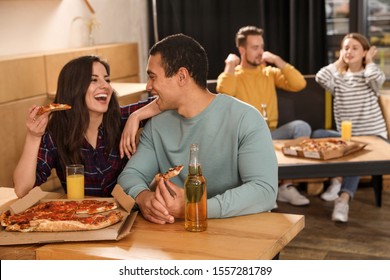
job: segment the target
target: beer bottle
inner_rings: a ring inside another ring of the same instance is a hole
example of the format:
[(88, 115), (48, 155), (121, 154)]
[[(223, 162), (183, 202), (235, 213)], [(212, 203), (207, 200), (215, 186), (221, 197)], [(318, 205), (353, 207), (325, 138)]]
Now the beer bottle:
[(188, 168), (188, 174), (185, 180), (184, 186), (185, 202), (185, 229), (189, 231), (195, 232), (204, 231), (207, 229), (207, 194), (206, 179), (202, 174), (202, 170), (201, 163), (199, 159), (199, 148), (198, 144), (190, 144), (190, 156)]

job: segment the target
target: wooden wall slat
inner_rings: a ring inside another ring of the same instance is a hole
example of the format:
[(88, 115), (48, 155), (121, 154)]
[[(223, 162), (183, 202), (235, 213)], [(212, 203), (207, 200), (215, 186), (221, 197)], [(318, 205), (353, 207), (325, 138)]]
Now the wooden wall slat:
[(42, 105), (47, 102), (47, 98), (45, 94), (35, 97), (16, 101), (0, 105), (0, 119), (5, 120), (2, 125), (2, 129), (0, 129), (0, 166), (1, 170), (0, 175), (0, 186), (11, 187), (12, 185), (12, 177), (13, 171), (20, 157), (24, 144), (26, 132), (26, 127), (25, 123), (28, 109), (34, 104), (38, 105)]
[(8, 102), (43, 94), (47, 92), (45, 78), (44, 56), (33, 56), (31, 57), (27, 57), (12, 59), (4, 59), (0, 60), (0, 103)]
[(64, 53), (57, 54), (45, 55), (45, 59), (46, 79), (48, 92), (56, 92), (58, 77), (61, 70), (65, 64), (71, 60), (80, 56), (87, 55), (93, 55), (97, 54), (96, 49), (87, 49), (89, 50), (72, 51)]
[(129, 83), (139, 83), (139, 75), (134, 75), (136, 76), (132, 76), (118, 79), (112, 79), (112, 82)]
[[(130, 76), (134, 76), (138, 77), (139, 71), (138, 49), (138, 45), (133, 43), (124, 44), (113, 46), (104, 46), (97, 49), (97, 53), (102, 57), (107, 59), (111, 67), (111, 79), (116, 81), (120, 79), (126, 78)], [(139, 78), (138, 80), (132, 82), (139, 82)]]

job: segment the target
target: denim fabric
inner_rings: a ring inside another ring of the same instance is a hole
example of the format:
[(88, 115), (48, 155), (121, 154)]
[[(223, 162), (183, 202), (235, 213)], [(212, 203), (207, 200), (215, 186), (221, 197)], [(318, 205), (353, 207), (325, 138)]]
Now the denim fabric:
[[(341, 188), (339, 193), (340, 195), (343, 191), (349, 194), (351, 201), (353, 197), (357, 190), (360, 178), (359, 176), (345, 176), (344, 178), (343, 176)], [(313, 132), (311, 138), (317, 138), (336, 137), (340, 137), (341, 135), (338, 131), (332, 130), (318, 129)]]
[(311, 133), (311, 128), (309, 124), (301, 120), (297, 120), (290, 122), (283, 125), (272, 131), (271, 130), (271, 135), (273, 140), (282, 139), (293, 139), (304, 136), (309, 137), (310, 137)]
[(338, 131), (334, 130), (317, 129), (312, 133), (311, 138), (318, 138), (335, 137), (341, 137), (341, 135)]

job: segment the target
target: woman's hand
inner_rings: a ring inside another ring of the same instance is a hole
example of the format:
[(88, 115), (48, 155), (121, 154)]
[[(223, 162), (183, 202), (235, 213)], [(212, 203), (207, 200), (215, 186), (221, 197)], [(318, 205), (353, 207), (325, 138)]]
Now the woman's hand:
[(347, 65), (344, 60), (345, 51), (342, 49), (341, 48), (338, 60), (335, 62), (334, 63), (334, 64), (338, 70), (340, 72), (344, 72), (346, 70), (347, 66)]
[(27, 133), (31, 135), (32, 136), (39, 137), (40, 139), (45, 132), (48, 122), (48, 120), (49, 112), (45, 113), (41, 115), (37, 116), (37, 113), (40, 107), (35, 105), (34, 104), (31, 108), (30, 106), (28, 113), (26, 121)]
[(373, 60), (378, 51), (376, 47), (375, 46), (371, 46), (369, 50), (367, 51), (365, 59), (366, 64), (373, 62)]
[(139, 122), (140, 122), (137, 116), (138, 115), (134, 113), (130, 115), (122, 132), (119, 150), (120, 148), (120, 157), (123, 158), (125, 154), (130, 160), (131, 155), (135, 153), (136, 151), (136, 137), (139, 127)]
[(137, 135), (141, 121), (145, 120), (154, 116), (161, 112), (157, 103), (158, 98), (155, 98), (153, 101), (142, 108), (137, 110), (130, 115), (123, 130), (120, 143), (120, 155), (122, 159), (126, 155), (129, 159), (136, 151), (136, 145)]
[(26, 119), (26, 123), (27, 131), (26, 138), (21, 156), (18, 163), (14, 169), (13, 178), (15, 193), (19, 198), (24, 197), (34, 186), (36, 180), (37, 158), (42, 136), (45, 132), (48, 122), (48, 118), (49, 114), (48, 112), (44, 114), (38, 116), (36, 115), (39, 109), (39, 106), (34, 105), (29, 108)]

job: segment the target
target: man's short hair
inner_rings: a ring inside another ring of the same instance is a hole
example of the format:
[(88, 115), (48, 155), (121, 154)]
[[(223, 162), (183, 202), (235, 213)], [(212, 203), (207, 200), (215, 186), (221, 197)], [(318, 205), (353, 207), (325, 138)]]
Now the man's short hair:
[(252, 35), (258, 35), (262, 36), (263, 35), (263, 31), (262, 29), (255, 26), (246, 26), (241, 28), (240, 28), (236, 34), (235, 43), (236, 41), (236, 47), (244, 46), (246, 45), (247, 37), (247, 36)]
[(154, 45), (149, 51), (149, 55), (155, 55), (159, 53), (161, 55), (162, 65), (164, 69), (166, 77), (171, 77), (176, 74), (181, 67), (186, 68), (190, 75), (194, 80), (197, 85), (204, 89), (207, 89), (208, 60), (206, 52), (202, 46), (193, 38), (183, 34), (175, 34), (166, 37)]

